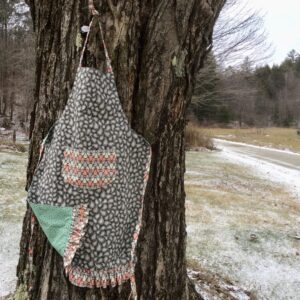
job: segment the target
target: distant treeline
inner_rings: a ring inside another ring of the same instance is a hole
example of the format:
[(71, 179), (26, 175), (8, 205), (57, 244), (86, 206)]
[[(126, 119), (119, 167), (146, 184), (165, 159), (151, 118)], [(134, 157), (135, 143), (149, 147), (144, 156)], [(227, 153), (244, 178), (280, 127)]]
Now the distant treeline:
[(34, 61), (35, 53), (34, 40), (30, 15), (27, 5), (21, 0), (1, 0), (0, 3), (0, 127), (13, 128), (23, 127), (24, 129), (28, 127), (31, 112), (33, 108)]
[(194, 95), (190, 109), (190, 113), (195, 118), (202, 123), (219, 123), (226, 124), (235, 122), (238, 126), (296, 126), (300, 119), (300, 55), (293, 49), (280, 65), (253, 67), (249, 58), (246, 58), (240, 67), (234, 67), (220, 68), (211, 54), (203, 70), (199, 73), (194, 91)]

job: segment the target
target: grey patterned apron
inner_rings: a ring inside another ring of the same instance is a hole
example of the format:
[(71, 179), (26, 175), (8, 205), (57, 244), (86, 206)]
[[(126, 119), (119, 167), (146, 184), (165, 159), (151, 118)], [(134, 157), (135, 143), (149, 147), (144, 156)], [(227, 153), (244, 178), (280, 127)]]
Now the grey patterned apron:
[[(72, 284), (82, 287), (102, 287), (120, 285), (130, 278), (133, 292), (136, 298), (134, 267), (136, 262), (135, 249), (140, 229), (144, 194), (148, 177), (151, 154), (151, 148), (148, 142), (131, 128), (123, 111), (118, 95), (110, 62), (104, 41), (101, 25), (99, 21), (102, 40), (106, 57), (107, 71), (103, 72), (94, 68), (82, 67), (82, 59), (88, 39), (88, 32), (83, 49), (73, 88), (63, 113), (43, 141), (38, 165), (28, 192), (28, 201), (36, 218), (51, 244), (63, 257), (65, 273)], [(94, 16), (89, 27), (91, 28)]]

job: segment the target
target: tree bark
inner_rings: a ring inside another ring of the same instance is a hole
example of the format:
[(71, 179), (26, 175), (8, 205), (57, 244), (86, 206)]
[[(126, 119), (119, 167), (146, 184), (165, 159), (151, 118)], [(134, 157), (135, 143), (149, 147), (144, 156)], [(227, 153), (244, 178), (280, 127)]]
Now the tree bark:
[[(143, 222), (137, 249), (138, 261), (136, 272), (139, 299), (188, 299), (187, 290), (185, 254), (186, 240), (184, 176), (185, 168), (185, 146), (184, 139), (185, 113), (191, 98), (195, 76), (202, 64), (212, 40), (213, 26), (225, 0), (159, 0), (155, 1), (125, 0), (118, 1), (108, 0), (100, 3), (95, 1), (95, 6), (101, 14), (107, 46), (111, 56), (118, 89), (123, 108), (133, 128), (151, 143), (153, 155), (149, 180), (146, 192), (143, 214)], [(27, 175), (27, 187), (29, 186), (37, 163), (39, 145), (42, 139), (63, 110), (74, 79), (75, 71), (79, 61), (78, 36), (80, 26), (88, 24), (87, 2), (83, 0), (28, 0), (32, 14), (36, 36), (37, 55), (36, 59), (35, 100), (34, 110), (31, 117), (29, 161)], [(18, 292), (31, 299), (128, 299), (129, 289), (128, 283), (120, 292), (118, 288), (98, 289), (88, 289), (75, 287), (68, 283), (62, 274), (62, 259), (48, 243), (40, 228), (36, 225), (32, 235), (30, 226), (31, 212), (28, 208), (24, 219), (18, 268)], [(88, 49), (94, 66), (99, 66), (100, 48), (99, 33), (94, 29), (91, 33), (91, 38)], [(33, 246), (33, 271), (29, 267), (28, 244), (31, 239)]]

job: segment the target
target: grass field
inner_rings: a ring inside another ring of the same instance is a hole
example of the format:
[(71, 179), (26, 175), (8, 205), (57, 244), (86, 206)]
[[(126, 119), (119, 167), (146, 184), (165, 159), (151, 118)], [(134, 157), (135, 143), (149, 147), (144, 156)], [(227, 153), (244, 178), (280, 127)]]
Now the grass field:
[(1, 267), (0, 286), (0, 298), (14, 290), (16, 279), (16, 268), (19, 252), (19, 245), (22, 222), (26, 206), (25, 200), (26, 194), (25, 187), (26, 175), (27, 153), (20, 153), (13, 151), (6, 150), (4, 151), (0, 151), (0, 208), (0, 263)]
[(230, 129), (224, 128), (199, 128), (199, 130), (209, 136), (220, 138), (232, 141), (240, 142), (262, 146), (272, 147), (280, 149), (287, 149), (293, 151), (300, 152), (300, 137), (293, 128), (278, 128), (272, 127), (270, 128), (249, 128), (245, 129), (235, 128)]
[[(186, 212), (188, 237), (187, 242), (187, 254), (190, 267), (198, 268), (197, 263), (205, 270), (209, 270), (213, 275), (217, 274), (256, 294), (259, 299), (282, 299), (297, 300), (300, 293), (300, 267), (299, 263), (300, 247), (300, 241), (296, 238), (299, 234), (300, 208), (300, 203), (281, 186), (262, 179), (251, 172), (246, 168), (225, 160), (220, 151), (213, 152), (187, 152), (186, 165), (185, 186), (187, 195), (186, 202)], [(12, 291), (15, 283), (15, 270), (18, 258), (20, 236), (22, 220), (26, 205), (24, 199), (27, 194), (24, 190), (27, 158), (27, 154), (7, 151), (0, 153), (0, 202), (1, 206), (0, 219), (0, 263), (1, 267), (0, 290), (0, 297)]]
[(237, 285), (254, 292), (258, 299), (281, 299), (298, 300), (300, 293), (300, 267), (299, 263), (300, 247), (300, 242), (297, 238), (299, 228), (300, 204), (299, 200), (295, 198), (281, 185), (264, 180), (247, 168), (227, 161), (222, 156), (222, 152), (205, 153), (201, 152), (188, 152), (186, 162), (187, 170), (185, 178), (186, 191), (187, 195), (186, 206), (188, 241), (187, 251), (188, 259), (198, 261), (203, 268), (236, 282)]

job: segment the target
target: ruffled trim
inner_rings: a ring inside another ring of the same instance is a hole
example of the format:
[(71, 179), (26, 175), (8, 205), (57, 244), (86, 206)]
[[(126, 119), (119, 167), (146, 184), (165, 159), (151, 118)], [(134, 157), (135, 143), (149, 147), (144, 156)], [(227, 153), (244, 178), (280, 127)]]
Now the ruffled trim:
[(130, 279), (131, 281), (134, 274), (130, 271), (132, 270), (131, 263), (110, 269), (104, 270), (93, 271), (89, 269), (84, 269), (80, 267), (74, 266), (67, 266), (66, 270), (70, 282), (75, 285), (81, 287), (86, 287), (90, 288), (97, 287), (101, 287), (105, 288), (108, 286), (113, 286), (120, 285), (124, 282)]
[(66, 268), (71, 265), (71, 263), (77, 250), (80, 246), (81, 244), (81, 240), (85, 233), (86, 223), (87, 225), (88, 219), (88, 210), (87, 205), (83, 204), (81, 205), (73, 207), (71, 229), (70, 235), (64, 252), (63, 262), (64, 260), (64, 267)]
[[(74, 213), (73, 216), (75, 220), (70, 240), (64, 254), (64, 262), (65, 270), (70, 282), (75, 285), (81, 287), (86, 287), (90, 288), (97, 287), (97, 288), (101, 287), (105, 288), (108, 286), (113, 286), (120, 285), (129, 279), (131, 283), (132, 297), (137, 300), (136, 284), (135, 281), (135, 265), (137, 260), (136, 253), (136, 247), (142, 223), (143, 202), (149, 175), (152, 153), (151, 147), (150, 147), (144, 174), (143, 188), (141, 198), (141, 207), (139, 212), (138, 221), (133, 236), (131, 251), (131, 260), (128, 264), (107, 270), (101, 270), (93, 271), (89, 269), (84, 269), (80, 267), (71, 265), (71, 262), (78, 247), (81, 239), (84, 234), (84, 229), (87, 219), (88, 212), (86, 206), (81, 206), (81, 213)], [(78, 218), (78, 214), (82, 216)], [(79, 222), (76, 222), (77, 218)]]

